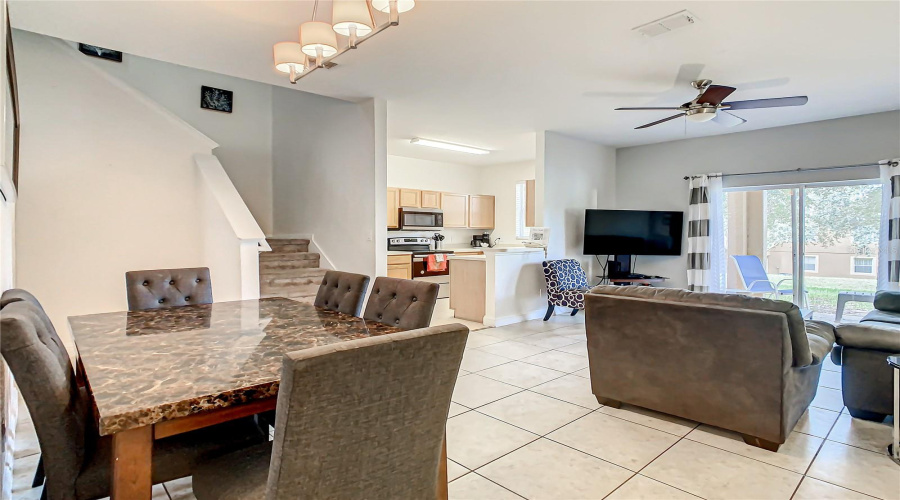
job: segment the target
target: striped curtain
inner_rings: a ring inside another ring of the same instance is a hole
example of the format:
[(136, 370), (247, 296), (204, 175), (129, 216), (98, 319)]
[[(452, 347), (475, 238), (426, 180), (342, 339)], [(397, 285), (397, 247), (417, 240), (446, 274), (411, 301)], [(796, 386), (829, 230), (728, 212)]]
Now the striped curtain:
[(722, 292), (725, 278), (724, 222), (721, 174), (709, 174), (692, 177), (690, 181), (690, 198), (688, 214), (688, 241), (687, 268), (688, 290), (704, 292)]
[(880, 161), (881, 178), (883, 185), (883, 194), (881, 229), (879, 246), (878, 277), (877, 290), (900, 290), (900, 159)]

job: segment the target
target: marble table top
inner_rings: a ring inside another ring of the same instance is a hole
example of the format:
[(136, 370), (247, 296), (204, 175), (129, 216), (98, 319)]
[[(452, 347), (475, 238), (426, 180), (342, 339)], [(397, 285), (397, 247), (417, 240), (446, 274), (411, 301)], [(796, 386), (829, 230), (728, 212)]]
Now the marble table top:
[(69, 322), (96, 406), (100, 435), (106, 435), (204, 411), (276, 396), (280, 379), (283, 355), (287, 352), (400, 331), (394, 328), (282, 298), (258, 299), (130, 312), (119, 312), (70, 317)]

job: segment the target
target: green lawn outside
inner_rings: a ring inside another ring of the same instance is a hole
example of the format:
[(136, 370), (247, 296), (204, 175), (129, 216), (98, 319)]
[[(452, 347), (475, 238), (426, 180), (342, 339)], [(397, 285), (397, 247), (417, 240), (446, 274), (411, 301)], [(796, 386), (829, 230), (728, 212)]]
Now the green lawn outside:
[[(833, 316), (836, 311), (838, 293), (842, 291), (853, 291), (873, 293), (876, 291), (877, 282), (875, 278), (864, 279), (860, 278), (835, 278), (816, 276), (807, 276), (805, 280), (811, 308), (817, 313), (821, 313), (826, 316)], [(845, 308), (844, 315), (861, 316), (873, 308), (871, 303), (848, 302)], [(787, 276), (781, 275), (770, 275), (770, 280), (776, 283)], [(788, 285), (789, 281), (783, 284)]]

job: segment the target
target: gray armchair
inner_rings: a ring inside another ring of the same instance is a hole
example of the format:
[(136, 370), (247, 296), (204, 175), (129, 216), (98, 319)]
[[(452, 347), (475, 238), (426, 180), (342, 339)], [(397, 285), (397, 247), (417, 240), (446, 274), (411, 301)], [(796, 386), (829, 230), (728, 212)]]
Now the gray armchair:
[(828, 355), (834, 340), (833, 328), (829, 323), (803, 321), (797, 307), (789, 302), (735, 295), (692, 292), (677, 289), (598, 286), (586, 296), (586, 326), (592, 390), (600, 403), (616, 407), (623, 402), (738, 432), (748, 444), (775, 451), (786, 439), (815, 396), (823, 359)]
[(857, 324), (842, 324), (837, 327), (837, 345), (832, 352), (832, 359), (834, 363), (842, 366), (842, 391), (844, 404), (853, 417), (882, 422), (891, 411), (894, 398), (899, 396), (893, 392), (892, 372), (886, 361), (887, 356), (900, 353), (900, 292), (881, 291), (876, 294), (874, 302), (875, 309), (869, 313)]
[[(3, 334), (0, 350), (11, 370), (32, 418), (39, 442), (46, 480), (42, 497), (54, 500), (90, 500), (109, 496), (112, 440), (110, 436), (99, 436), (93, 421), (91, 396), (87, 390), (77, 385), (72, 363), (50, 320), (34, 297), (22, 290), (8, 290), (0, 300), (0, 324)], [(158, 483), (190, 475), (195, 464), (223, 454), (265, 441), (266, 437), (250, 418), (240, 420), (156, 441), (153, 456), (153, 482)]]

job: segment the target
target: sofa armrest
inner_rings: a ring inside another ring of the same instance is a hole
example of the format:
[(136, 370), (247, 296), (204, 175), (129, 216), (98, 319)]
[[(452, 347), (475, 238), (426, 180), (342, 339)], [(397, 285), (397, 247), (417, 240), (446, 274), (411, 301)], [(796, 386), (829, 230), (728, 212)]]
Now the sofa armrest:
[(848, 324), (840, 325), (836, 330), (836, 341), (838, 345), (845, 347), (879, 350), (891, 352), (900, 352), (900, 325), (884, 324), (862, 323), (858, 324)]
[(875, 295), (873, 306), (878, 310), (890, 312), (900, 313), (900, 292), (896, 291), (878, 291)]

